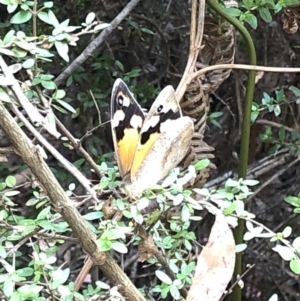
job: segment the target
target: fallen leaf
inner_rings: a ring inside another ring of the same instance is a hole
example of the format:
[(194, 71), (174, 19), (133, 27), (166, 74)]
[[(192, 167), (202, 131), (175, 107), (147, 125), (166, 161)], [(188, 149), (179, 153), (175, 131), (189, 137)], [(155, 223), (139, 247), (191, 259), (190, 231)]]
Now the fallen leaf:
[(215, 222), (212, 228), (207, 245), (203, 249), (197, 260), (197, 265), (194, 277), (193, 278), (193, 283), (188, 293), (186, 301), (218, 301), (222, 297), (229, 282), (231, 280), (235, 264), (235, 243), (233, 235), (222, 213), (218, 210), (216, 214)]

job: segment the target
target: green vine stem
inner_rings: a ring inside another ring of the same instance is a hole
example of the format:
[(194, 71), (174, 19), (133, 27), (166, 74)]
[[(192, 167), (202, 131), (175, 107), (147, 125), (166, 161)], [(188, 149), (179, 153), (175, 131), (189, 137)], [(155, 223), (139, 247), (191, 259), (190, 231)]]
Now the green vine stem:
[[(250, 70), (248, 76), (246, 88), (244, 110), (242, 128), (241, 145), (239, 157), (239, 165), (238, 172), (239, 178), (245, 179), (247, 174), (248, 156), (249, 150), (251, 111), (252, 104), (254, 92), (255, 82), (255, 74), (256, 74), (254, 70)], [(223, 11), (223, 7), (215, 0), (207, 0), (207, 4), (219, 15), (233, 25), (240, 33), (243, 37), (249, 50), (249, 65), (257, 65), (256, 53), (253, 41), (249, 33), (246, 28), (242, 25), (240, 21), (235, 18), (228, 15)], [(236, 244), (240, 244), (243, 242), (244, 226), (244, 220), (240, 219), (238, 225), (235, 229), (234, 234)], [(234, 281), (242, 272), (242, 256), (240, 252), (236, 256), (236, 262), (234, 274)], [(233, 290), (233, 301), (241, 301), (241, 289), (237, 284)]]

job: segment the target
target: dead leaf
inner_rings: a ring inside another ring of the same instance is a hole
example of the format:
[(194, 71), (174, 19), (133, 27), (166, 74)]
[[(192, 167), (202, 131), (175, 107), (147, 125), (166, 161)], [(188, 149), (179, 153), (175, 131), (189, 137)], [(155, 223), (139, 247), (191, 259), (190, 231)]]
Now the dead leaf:
[(151, 235), (144, 230), (142, 226), (138, 225), (137, 226), (136, 230), (138, 235), (140, 236), (142, 240), (138, 247), (139, 261), (142, 262), (143, 262), (154, 256), (157, 251), (157, 248), (155, 244)]
[(211, 231), (207, 245), (203, 249), (197, 260), (197, 265), (195, 274), (193, 278), (193, 283), (188, 293), (186, 301), (218, 301), (223, 295), (228, 284), (231, 279), (234, 270), (235, 262), (235, 243), (233, 235), (222, 213), (218, 210), (216, 214), (216, 219)]

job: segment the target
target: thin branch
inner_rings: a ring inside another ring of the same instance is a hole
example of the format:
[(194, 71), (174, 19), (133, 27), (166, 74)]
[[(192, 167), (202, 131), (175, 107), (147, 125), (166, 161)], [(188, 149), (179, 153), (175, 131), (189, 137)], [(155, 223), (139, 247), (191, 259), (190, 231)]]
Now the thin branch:
[(0, 154), (15, 154), (15, 152), (13, 148), (11, 147), (2, 147), (4, 148), (0, 147)]
[(286, 131), (292, 132), (296, 130), (295, 129), (285, 126), (279, 123), (274, 122), (269, 120), (263, 119), (259, 119), (254, 122), (258, 124), (269, 125), (273, 127), (279, 128), (283, 127)]
[(179, 102), (181, 100), (185, 92), (188, 85), (191, 81), (190, 79), (193, 75), (194, 70), (197, 60), (199, 52), (202, 48), (201, 46), (204, 28), (205, 6), (205, 0), (193, 0), (192, 3), (191, 24), (190, 35), (190, 46), (188, 60), (184, 73), (178, 86), (176, 90), (176, 96)]
[(63, 165), (65, 169), (69, 171), (79, 182), (91, 195), (96, 202), (97, 200), (97, 196), (95, 191), (91, 188), (91, 184), (90, 183), (76, 167), (67, 160), (48, 142), (30, 123), (21, 113), (14, 104), (10, 104), (13, 111), (19, 118), (24, 124), (27, 128), (37, 139), (59, 162)]
[(64, 82), (75, 70), (77, 68), (97, 49), (98, 49), (101, 44), (106, 41), (107, 37), (112, 33), (123, 20), (134, 8), (138, 4), (140, 0), (131, 0), (119, 14), (110, 24), (110, 25), (101, 32), (97, 38), (93, 40), (77, 58), (58, 76), (55, 80), (56, 85), (58, 86)]
[(84, 149), (79, 141), (80, 140), (75, 139), (73, 136), (65, 127), (60, 121), (57, 117), (56, 120), (56, 122), (59, 127), (69, 140), (74, 148), (76, 150), (83, 156), (94, 170), (100, 179), (103, 175), (101, 171), (98, 167), (97, 165), (92, 158), (85, 149)]
[(38, 112), (36, 107), (32, 105), (32, 104), (27, 98), (24, 94), (18, 82), (13, 75), (12, 71), (10, 69), (5, 62), (1, 56), (0, 57), (0, 65), (4, 74), (5, 78), (13, 84), (9, 87), (13, 92), (16, 98), (20, 103), (23, 108), (26, 112), (32, 123), (38, 123), (43, 126), (47, 132), (53, 136), (57, 139), (62, 135), (56, 130), (54, 126), (47, 122), (47, 119), (45, 118)]
[[(116, 263), (112, 257), (108, 252), (100, 252), (97, 247), (96, 236), (90, 228), (87, 223), (76, 209), (72, 201), (68, 198), (63, 189), (44, 160), (40, 151), (28, 138), (0, 101), (0, 126), (16, 151), (28, 166), (39, 183), (41, 184), (49, 198), (55, 210), (60, 213), (63, 219), (67, 222), (74, 233), (79, 239), (81, 245), (86, 253), (91, 257), (92, 261), (100, 267), (103, 272), (114, 285), (119, 287), (122, 294), (127, 300), (136, 301), (146, 301), (140, 292)], [(32, 127), (30, 123), (22, 116), (28, 124)]]
[(220, 65), (209, 66), (202, 69), (196, 72), (191, 75), (188, 82), (187, 81), (187, 85), (195, 79), (204, 74), (210, 71), (212, 71), (222, 69), (232, 69), (249, 70), (262, 71), (271, 72), (275, 72), (282, 73), (280, 72), (286, 73), (290, 72), (291, 73), (300, 73), (300, 68), (289, 68), (273, 67), (261, 66), (257, 66), (242, 64), (218, 64)]

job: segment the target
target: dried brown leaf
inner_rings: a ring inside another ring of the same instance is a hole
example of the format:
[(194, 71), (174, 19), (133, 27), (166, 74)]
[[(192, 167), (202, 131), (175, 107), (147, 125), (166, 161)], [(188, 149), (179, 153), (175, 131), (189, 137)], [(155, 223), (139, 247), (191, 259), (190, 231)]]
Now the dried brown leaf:
[(212, 301), (216, 301), (220, 299), (224, 292), (233, 274), (235, 262), (235, 243), (233, 235), (222, 213), (219, 210), (216, 215), (216, 219), (211, 231), (207, 245), (203, 249), (198, 259), (197, 264), (196, 271), (193, 279), (193, 283), (188, 293), (186, 301), (195, 301), (199, 300)]

